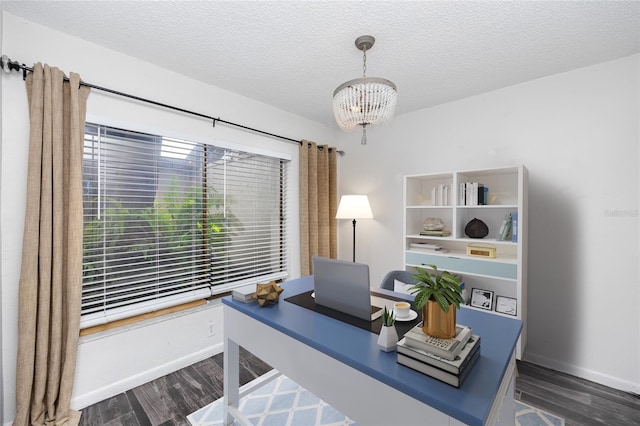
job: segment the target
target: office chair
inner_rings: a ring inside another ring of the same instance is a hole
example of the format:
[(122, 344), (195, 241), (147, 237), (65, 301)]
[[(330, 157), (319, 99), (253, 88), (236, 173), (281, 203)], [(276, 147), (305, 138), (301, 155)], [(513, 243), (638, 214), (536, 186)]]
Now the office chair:
[(387, 273), (383, 279), (381, 283), (380, 288), (389, 290), (394, 291), (394, 281), (397, 280), (402, 282), (406, 284), (415, 284), (418, 282), (412, 277), (416, 273), (412, 271), (394, 270)]

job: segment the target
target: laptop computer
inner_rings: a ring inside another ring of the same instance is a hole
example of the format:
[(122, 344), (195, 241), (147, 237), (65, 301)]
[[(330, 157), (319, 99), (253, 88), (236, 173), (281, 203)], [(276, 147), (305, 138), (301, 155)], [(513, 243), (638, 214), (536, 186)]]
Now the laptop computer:
[(373, 306), (370, 293), (369, 274), (369, 265), (320, 257), (312, 257), (313, 267), (315, 300), (316, 304), (342, 312), (368, 321), (372, 321), (380, 317), (382, 313), (382, 307)]

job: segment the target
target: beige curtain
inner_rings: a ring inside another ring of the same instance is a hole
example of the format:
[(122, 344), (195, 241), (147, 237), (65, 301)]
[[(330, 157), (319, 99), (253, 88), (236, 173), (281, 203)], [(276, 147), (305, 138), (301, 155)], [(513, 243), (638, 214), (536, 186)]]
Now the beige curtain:
[(82, 273), (82, 235), (83, 231), (82, 168), (86, 100), (90, 89), (79, 84), (79, 75), (72, 73), (68, 82), (64, 82), (64, 74), (57, 68), (36, 64), (26, 81), (29, 104), (30, 130), (26, 210), (24, 230), (19, 295), (18, 325), (19, 331), (16, 392), (17, 412), (14, 425), (77, 425), (81, 414), (69, 408), (74, 379), (79, 331)]
[(326, 145), (319, 146), (312, 142), (304, 141), (300, 147), (300, 173), (299, 177), (300, 187), (300, 248), (301, 276), (306, 276), (312, 274), (311, 257), (317, 256), (337, 258), (337, 225), (335, 217), (337, 209), (337, 153), (335, 148), (330, 148)]

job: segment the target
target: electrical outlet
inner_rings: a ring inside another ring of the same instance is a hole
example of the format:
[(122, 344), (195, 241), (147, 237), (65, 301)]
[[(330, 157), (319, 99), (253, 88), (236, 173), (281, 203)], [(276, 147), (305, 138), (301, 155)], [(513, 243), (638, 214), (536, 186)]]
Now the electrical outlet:
[(211, 320), (208, 324), (208, 337), (213, 337), (217, 334), (216, 333), (215, 321)]

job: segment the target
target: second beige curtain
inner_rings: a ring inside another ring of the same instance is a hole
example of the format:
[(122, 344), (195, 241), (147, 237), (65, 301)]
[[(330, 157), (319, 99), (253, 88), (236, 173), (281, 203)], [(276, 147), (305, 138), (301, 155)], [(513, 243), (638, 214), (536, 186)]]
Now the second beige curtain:
[(70, 403), (75, 372), (79, 331), (82, 277), (83, 212), (82, 189), (82, 169), (86, 100), (90, 89), (80, 85), (80, 77), (72, 72), (68, 82), (64, 82), (64, 74), (57, 68), (35, 64), (26, 81), (29, 104), (30, 129), (26, 211), (24, 229), (21, 272), (19, 289), (18, 327), (19, 331), (16, 394), (17, 413), (13, 425), (78, 425), (80, 413), (70, 409)]
[(337, 158), (336, 149), (325, 145), (319, 146), (311, 141), (303, 141), (300, 147), (300, 172), (299, 176), (300, 188), (300, 248), (301, 276), (306, 276), (312, 274), (311, 257), (317, 256), (337, 258), (337, 224), (335, 219), (337, 208)]

